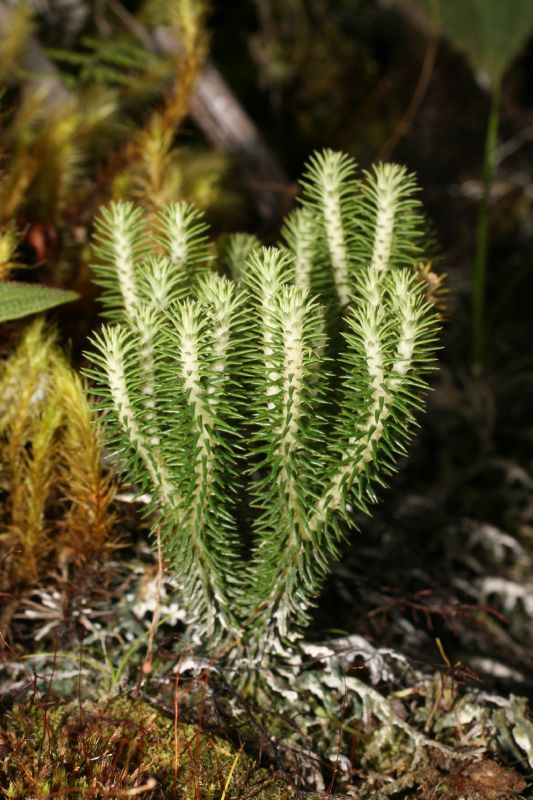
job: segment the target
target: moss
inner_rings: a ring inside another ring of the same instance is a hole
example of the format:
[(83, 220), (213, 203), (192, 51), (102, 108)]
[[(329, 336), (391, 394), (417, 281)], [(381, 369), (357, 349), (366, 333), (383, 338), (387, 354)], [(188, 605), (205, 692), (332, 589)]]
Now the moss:
[[(95, 413), (88, 400), (83, 382), (68, 362), (57, 343), (57, 333), (41, 318), (37, 318), (25, 331), (15, 351), (0, 367), (0, 468), (7, 496), (0, 510), (0, 560), (7, 560), (9, 567), (0, 573), (0, 591), (12, 593), (17, 598), (23, 589), (36, 585), (51, 573), (65, 574), (67, 566), (75, 568), (78, 588), (88, 584), (91, 571), (99, 570), (106, 557), (117, 542), (113, 535), (114, 515), (111, 508), (114, 495), (114, 483), (103, 470), (99, 430), (95, 423)], [(10, 615), (0, 610), (0, 621), (7, 625)]]
[(75, 702), (48, 708), (36, 702), (18, 706), (8, 714), (0, 731), (0, 789), (8, 800), (43, 800), (47, 797), (88, 799), (137, 793), (153, 799), (212, 800), (252, 797), (261, 800), (284, 800), (292, 791), (282, 779), (257, 766), (253, 760), (228, 742), (194, 726), (178, 722), (144, 702), (122, 697), (101, 705), (80, 705)]

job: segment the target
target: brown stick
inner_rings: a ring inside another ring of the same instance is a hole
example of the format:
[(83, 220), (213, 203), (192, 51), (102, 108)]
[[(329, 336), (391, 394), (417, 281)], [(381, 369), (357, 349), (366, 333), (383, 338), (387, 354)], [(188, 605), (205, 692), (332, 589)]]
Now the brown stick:
[[(252, 192), (261, 218), (270, 222), (277, 222), (283, 215), (290, 190), (286, 175), (256, 126), (246, 112), (237, 98), (212, 61), (208, 58), (197, 80), (190, 99), (189, 108), (190, 117), (216, 150), (234, 159), (240, 167), (245, 183)], [(167, 55), (179, 55), (181, 45), (168, 29), (159, 28), (154, 31), (153, 38), (156, 50)]]
[(399, 142), (403, 137), (411, 126), (418, 112), (427, 93), (433, 72), (438, 48), (438, 39), (431, 33), (417, 82), (409, 103), (401, 119), (384, 145), (379, 153), (378, 160), (385, 161), (389, 158)]
[(288, 188), (288, 181), (281, 167), (265, 142), (259, 131), (245, 111), (230, 88), (212, 62), (207, 61), (198, 79), (190, 101), (190, 111), (191, 117), (214, 147), (221, 152), (235, 159), (240, 165), (245, 181), (255, 195), (258, 211), (262, 219), (275, 220), (282, 216), (284, 203)]

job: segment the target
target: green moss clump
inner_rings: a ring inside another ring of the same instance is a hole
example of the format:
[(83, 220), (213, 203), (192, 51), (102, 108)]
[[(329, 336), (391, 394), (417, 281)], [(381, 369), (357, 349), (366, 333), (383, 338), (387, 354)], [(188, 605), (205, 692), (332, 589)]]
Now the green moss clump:
[(144, 702), (122, 697), (101, 705), (70, 703), (48, 708), (35, 702), (18, 706), (7, 715), (0, 729), (0, 794), (10, 800), (43, 800), (52, 796), (60, 800), (88, 800), (137, 794), (156, 800), (175, 798), (182, 800), (230, 800), (241, 797), (253, 797), (259, 800), (285, 800), (292, 792), (282, 779), (257, 766), (253, 760), (228, 742), (192, 725), (178, 723)]

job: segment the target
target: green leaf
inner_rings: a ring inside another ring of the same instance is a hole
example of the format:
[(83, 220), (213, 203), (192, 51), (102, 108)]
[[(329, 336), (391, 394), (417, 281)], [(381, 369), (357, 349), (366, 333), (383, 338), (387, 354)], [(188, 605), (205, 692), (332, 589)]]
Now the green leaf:
[(9, 281), (0, 281), (0, 322), (9, 321), (40, 312), (64, 303), (74, 301), (80, 296), (75, 292), (34, 284)]
[(441, 30), (451, 43), (466, 54), (474, 69), (486, 75), (492, 84), (499, 81), (523, 48), (533, 32), (533, 0), (410, 0), (422, 9), (431, 23)]

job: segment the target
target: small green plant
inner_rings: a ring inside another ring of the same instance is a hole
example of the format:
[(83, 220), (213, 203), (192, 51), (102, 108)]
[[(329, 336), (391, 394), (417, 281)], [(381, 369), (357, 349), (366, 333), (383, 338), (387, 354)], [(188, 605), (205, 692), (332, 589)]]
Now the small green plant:
[(415, 269), (421, 257), (424, 229), (414, 178), (401, 166), (380, 164), (358, 181), (352, 158), (326, 150), (311, 159), (303, 181), (303, 204), (287, 220), (282, 248), (262, 248), (241, 235), (226, 247), (226, 268), (233, 280), (212, 270), (202, 215), (184, 202), (167, 205), (148, 221), (142, 210), (129, 203), (116, 203), (103, 210), (96, 224), (95, 271), (111, 323), (94, 336), (91, 375), (113, 446), (127, 479), (149, 493), (166, 560), (178, 578), (181, 600), (193, 631), (208, 643), (240, 644), (252, 655), (285, 650), (308, 620), (311, 605), (352, 521), (352, 508), (367, 511), (406, 445), (434, 350), (436, 322)]
[(499, 0), (412, 0), (416, 6), (421, 7), (433, 25), (443, 33), (453, 45), (465, 53), (481, 84), (489, 90), (491, 97), (489, 116), (487, 122), (482, 172), (483, 192), (478, 213), (475, 250), (472, 277), (472, 325), (471, 354), (473, 366), (479, 368), (484, 361), (486, 341), (486, 282), (488, 251), (489, 206), (500, 115), (502, 79), (533, 32), (533, 5), (530, 0), (508, 0), (504, 3)]

